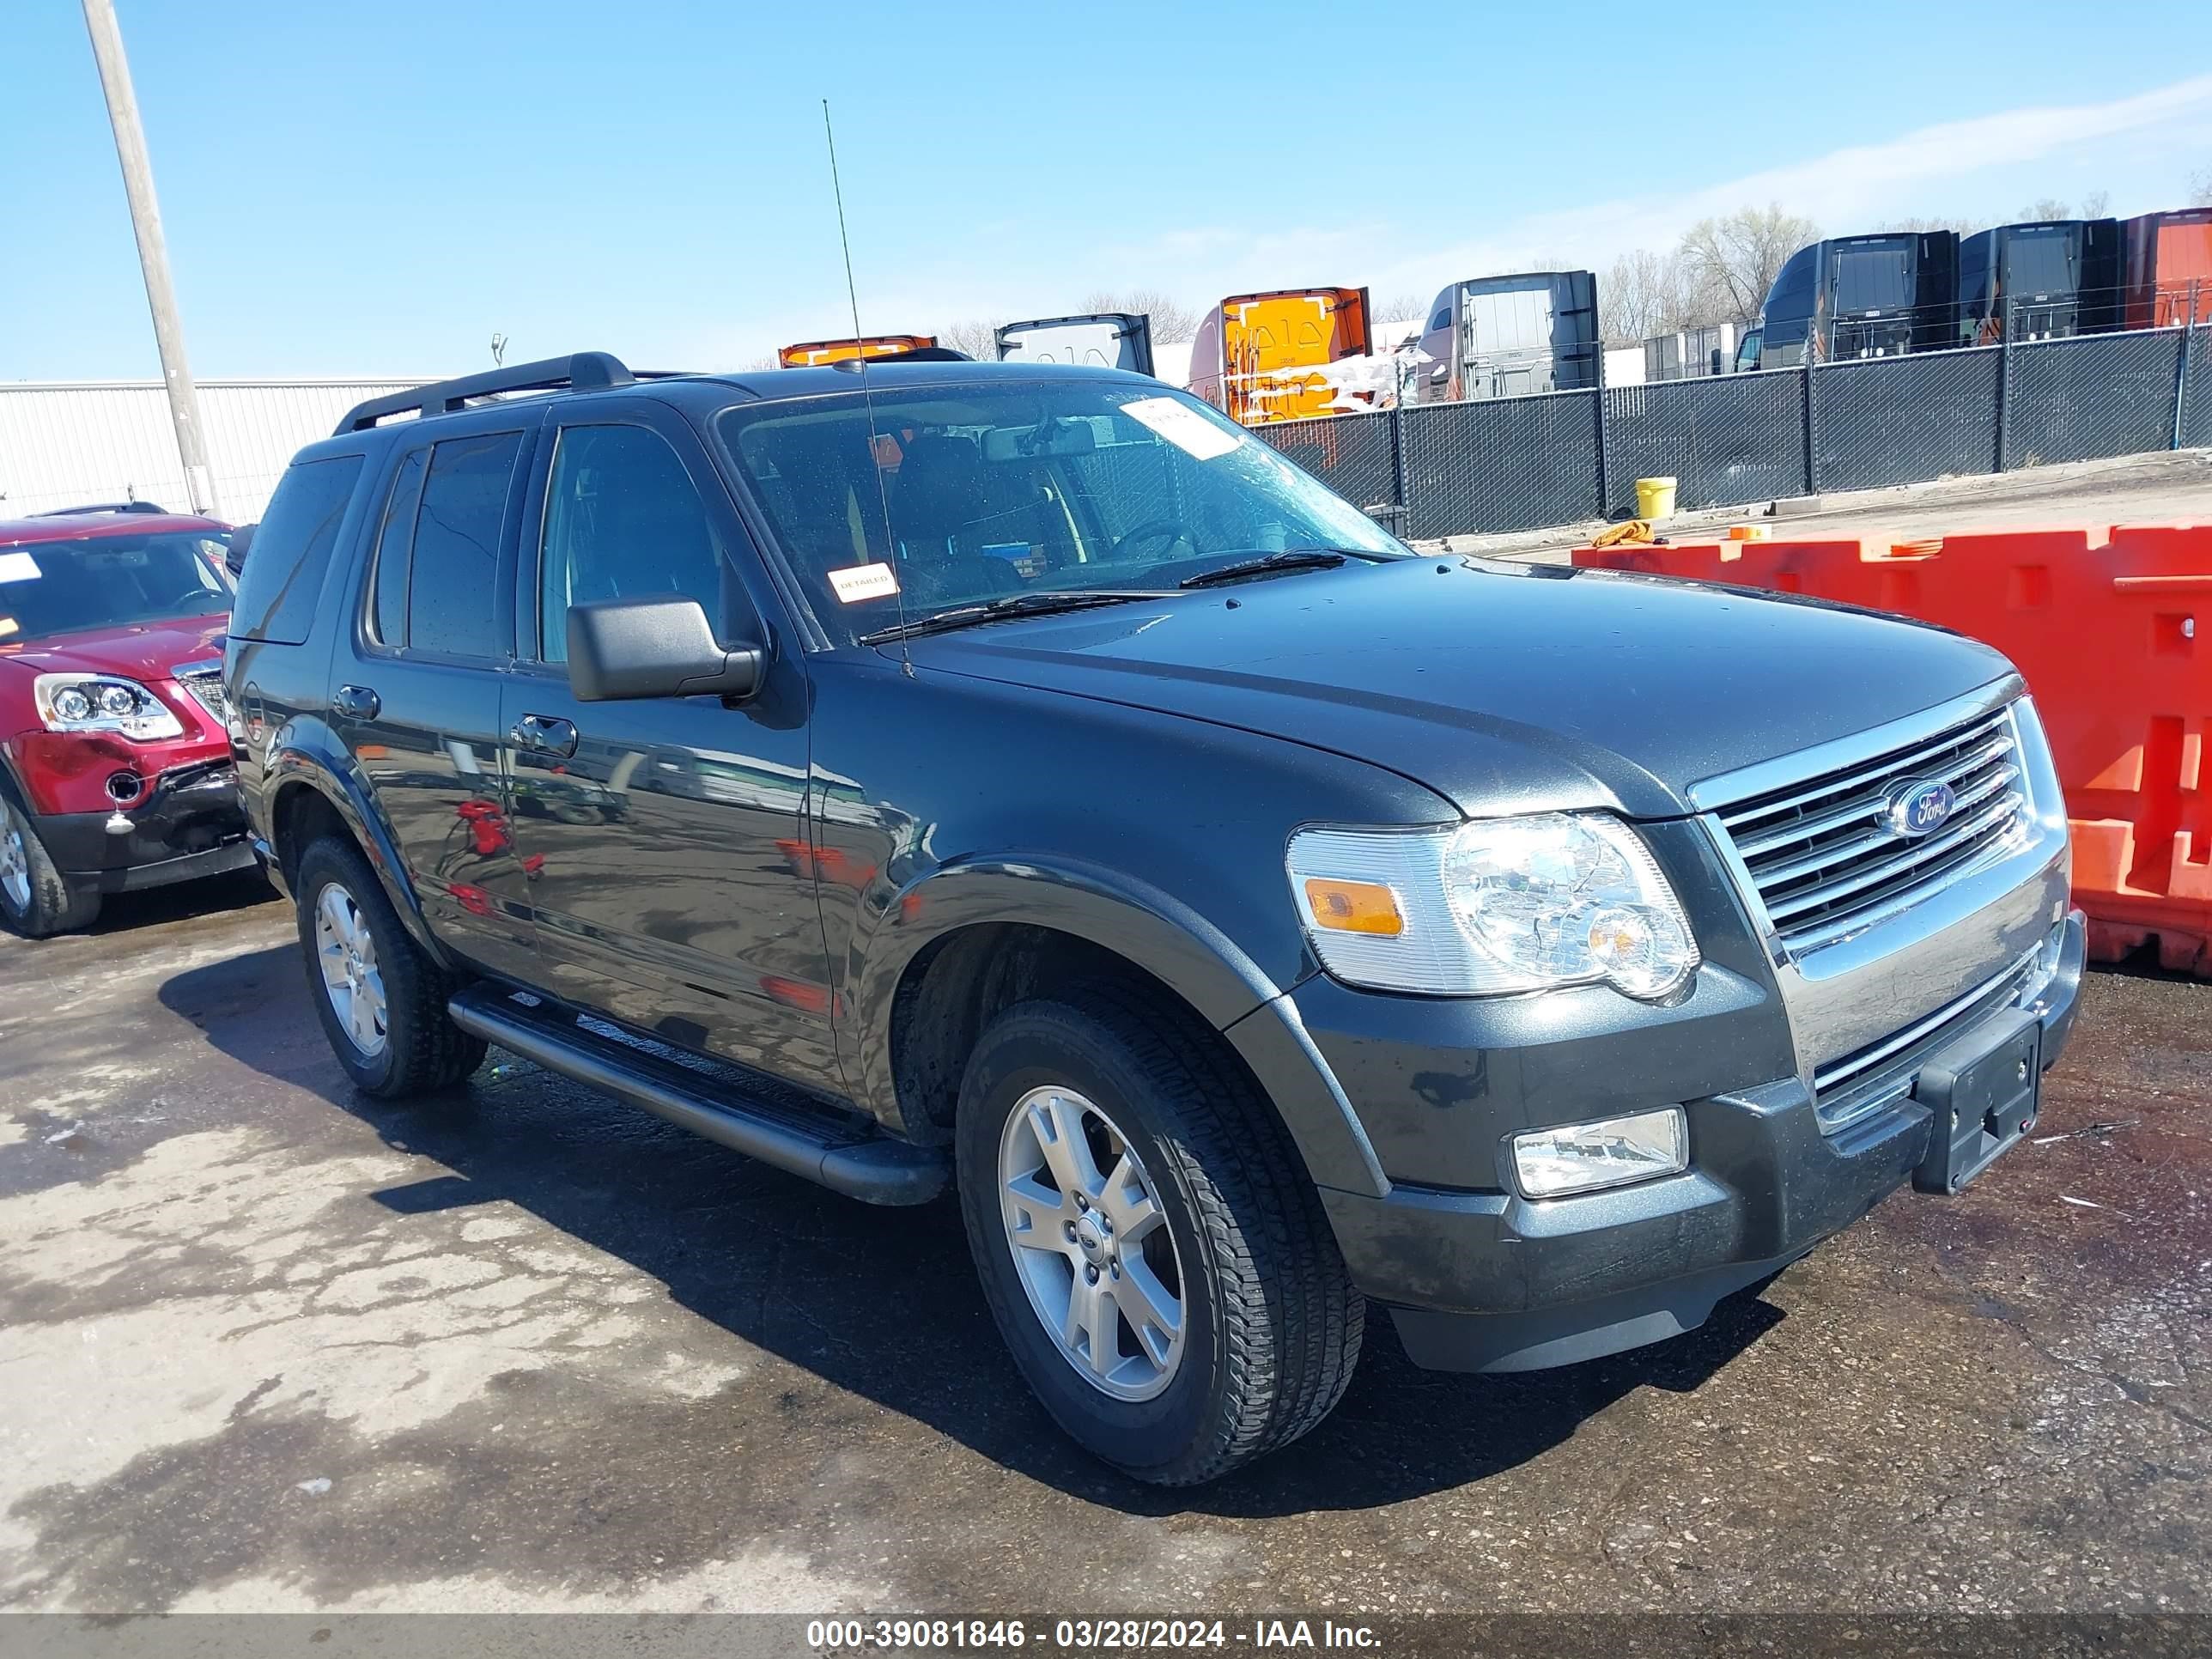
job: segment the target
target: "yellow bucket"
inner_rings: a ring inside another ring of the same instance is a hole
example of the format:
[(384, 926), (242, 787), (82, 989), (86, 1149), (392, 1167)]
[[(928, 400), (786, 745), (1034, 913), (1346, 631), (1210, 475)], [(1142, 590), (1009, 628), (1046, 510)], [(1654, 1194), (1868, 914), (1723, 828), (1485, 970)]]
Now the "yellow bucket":
[(1674, 509), (1677, 480), (1674, 476), (1644, 477), (1636, 481), (1638, 517), (1650, 521), (1671, 516)]

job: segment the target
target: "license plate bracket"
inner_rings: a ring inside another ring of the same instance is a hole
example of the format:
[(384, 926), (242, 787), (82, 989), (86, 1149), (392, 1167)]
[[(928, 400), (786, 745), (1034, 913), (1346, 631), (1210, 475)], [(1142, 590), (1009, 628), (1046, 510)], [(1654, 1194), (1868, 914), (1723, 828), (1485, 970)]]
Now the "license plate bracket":
[(1922, 1066), (1912, 1096), (1934, 1115), (1928, 1150), (1913, 1178), (1915, 1188), (1926, 1193), (1956, 1194), (2023, 1137), (2039, 1114), (2042, 1024), (2036, 1014), (2020, 1009), (1993, 1026), (1985, 1026), (1940, 1051)]

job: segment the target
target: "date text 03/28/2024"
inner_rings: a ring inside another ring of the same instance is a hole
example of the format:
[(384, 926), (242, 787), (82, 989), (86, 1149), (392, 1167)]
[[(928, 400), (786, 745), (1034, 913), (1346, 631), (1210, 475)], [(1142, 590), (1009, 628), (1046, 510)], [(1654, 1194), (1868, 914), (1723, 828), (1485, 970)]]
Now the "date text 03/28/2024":
[(810, 1621), (806, 1632), (807, 1645), (817, 1652), (998, 1650), (1029, 1647), (1076, 1651), (1246, 1648), (1259, 1650), (1308, 1649), (1376, 1650), (1380, 1639), (1370, 1626), (1301, 1619), (1255, 1619), (1241, 1629), (1223, 1620), (1060, 1618), (1047, 1624), (1020, 1620), (827, 1620)]

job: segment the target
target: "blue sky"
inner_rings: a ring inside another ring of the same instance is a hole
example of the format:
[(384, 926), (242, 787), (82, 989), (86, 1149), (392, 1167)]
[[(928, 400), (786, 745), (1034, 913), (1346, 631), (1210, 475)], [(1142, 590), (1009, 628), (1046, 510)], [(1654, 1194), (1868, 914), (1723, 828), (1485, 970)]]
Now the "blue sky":
[[(449, 374), (486, 365), (493, 331), (509, 336), (509, 361), (592, 345), (649, 366), (732, 367), (790, 340), (848, 331), (818, 101), (833, 100), (865, 325), (876, 332), (1073, 309), (1091, 289), (1146, 285), (1201, 307), (1237, 289), (1366, 283), (1380, 300), (1492, 270), (1665, 245), (1698, 214), (1776, 198), (1840, 233), (1923, 213), (2004, 216), (2033, 198), (2107, 190), (2118, 214), (2178, 204), (2212, 161), (2212, 80), (2130, 27), (2089, 27), (2080, 5), (1858, 6), (1841, 26), (1814, 7), (1711, 6), (1694, 17), (1605, 0), (1571, 7), (1282, 3), (1219, 10), (1121, 0), (1113, 5), (576, 3), (576, 0), (117, 0), (148, 131), (194, 370), (201, 376)], [(15, 0), (0, 9), (0, 380), (153, 376), (157, 362), (97, 81), (76, 0)]]

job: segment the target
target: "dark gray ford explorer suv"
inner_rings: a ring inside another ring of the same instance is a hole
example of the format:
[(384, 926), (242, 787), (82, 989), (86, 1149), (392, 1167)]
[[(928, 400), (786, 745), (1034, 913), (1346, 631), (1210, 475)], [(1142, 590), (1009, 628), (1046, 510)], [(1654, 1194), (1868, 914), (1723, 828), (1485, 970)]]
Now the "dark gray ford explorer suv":
[(1125, 373), (957, 361), (656, 378), (586, 353), (368, 403), (293, 462), (262, 522), (236, 602), (226, 674), (249, 823), (291, 895), (316, 1007), (345, 1072), (380, 1097), (452, 1086), (495, 1043), (787, 1170), (873, 1203), (921, 1204), (956, 1186), (981, 1281), (1015, 1362), (1054, 1419), (1086, 1448), (1146, 1480), (1200, 1482), (1313, 1428), (1347, 1384), (1371, 1299), (1420, 1364), (1469, 1370), (1553, 1366), (1671, 1336), (1855, 1219), (1901, 1183), (1950, 1193), (2024, 1133), (2073, 1018), (2083, 954), (2060, 793), (2034, 708), (2000, 655), (1954, 635), (1832, 606), (1634, 577), (1418, 554), (1194, 398)]

